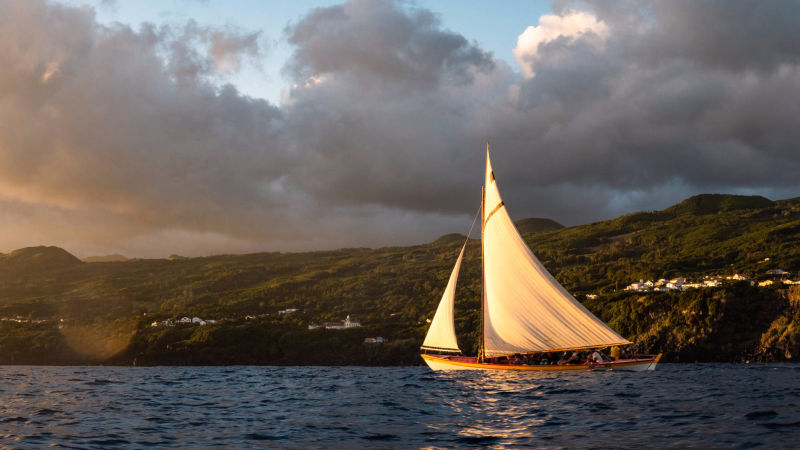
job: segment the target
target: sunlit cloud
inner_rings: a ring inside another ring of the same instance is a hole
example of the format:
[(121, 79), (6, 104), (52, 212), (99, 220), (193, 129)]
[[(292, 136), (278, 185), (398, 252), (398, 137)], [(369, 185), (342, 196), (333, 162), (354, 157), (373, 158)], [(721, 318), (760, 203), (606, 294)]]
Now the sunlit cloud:
[(609, 32), (608, 26), (591, 14), (583, 11), (576, 10), (560, 15), (544, 15), (540, 17), (538, 26), (529, 26), (519, 35), (516, 47), (512, 50), (524, 76), (531, 79), (535, 74), (533, 66), (539, 54), (539, 47), (561, 39), (563, 44), (572, 44), (577, 38), (583, 38), (593, 45), (602, 45), (604, 38), (608, 36)]

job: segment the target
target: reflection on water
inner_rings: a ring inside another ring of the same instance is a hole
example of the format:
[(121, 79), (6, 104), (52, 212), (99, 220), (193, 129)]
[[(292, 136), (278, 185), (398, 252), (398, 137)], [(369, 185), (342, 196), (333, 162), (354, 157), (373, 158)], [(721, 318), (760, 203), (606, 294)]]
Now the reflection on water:
[(200, 368), (180, 367), (131, 368), (93, 367), (0, 367), (0, 446), (37, 448), (49, 445), (100, 448), (156, 445), (169, 447), (204, 446), (275, 446), (462, 447), (466, 446), (531, 447), (669, 447), (784, 445), (800, 440), (800, 389), (797, 385), (800, 365), (666, 365), (654, 372), (632, 373), (431, 372), (427, 368), (229, 367)]

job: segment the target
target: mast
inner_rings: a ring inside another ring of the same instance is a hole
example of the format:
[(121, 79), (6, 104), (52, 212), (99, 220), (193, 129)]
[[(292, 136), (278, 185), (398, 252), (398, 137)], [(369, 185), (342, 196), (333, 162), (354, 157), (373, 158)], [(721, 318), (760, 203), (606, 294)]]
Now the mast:
[[(486, 185), (482, 186), (481, 205), (481, 259), (482, 275), (481, 279), (482, 291), (480, 331), (480, 344), (478, 358), (478, 362), (483, 362), (485, 358), (485, 347), (484, 316), (486, 309), (486, 295), (484, 249), (484, 236), (485, 214), (485, 195)], [(489, 152), (489, 143), (487, 140), (486, 147), (487, 159)]]

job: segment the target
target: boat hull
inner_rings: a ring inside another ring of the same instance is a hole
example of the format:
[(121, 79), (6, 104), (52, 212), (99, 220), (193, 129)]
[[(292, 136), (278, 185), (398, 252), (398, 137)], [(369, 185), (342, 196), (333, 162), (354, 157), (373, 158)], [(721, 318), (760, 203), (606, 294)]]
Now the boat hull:
[(641, 371), (654, 370), (662, 355), (646, 356), (603, 363), (559, 365), (541, 365), (478, 363), (476, 357), (466, 357), (424, 354), (420, 356), (432, 370), (503, 370), (526, 371), (569, 371), (567, 372), (594, 370), (612, 370)]

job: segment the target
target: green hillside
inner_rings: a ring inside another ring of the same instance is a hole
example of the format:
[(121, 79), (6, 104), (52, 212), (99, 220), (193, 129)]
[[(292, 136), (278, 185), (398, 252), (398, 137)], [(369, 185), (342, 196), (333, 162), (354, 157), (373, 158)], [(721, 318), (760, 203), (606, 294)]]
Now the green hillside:
[(767, 208), (775, 205), (775, 202), (761, 196), (747, 196), (716, 194), (701, 194), (689, 198), (665, 210), (666, 212), (678, 215), (685, 214), (708, 214), (734, 210)]
[(51, 246), (39, 246), (37, 247), (29, 247), (16, 250), (8, 254), (0, 254), (0, 274), (5, 274), (18, 273), (22, 274), (29, 273), (40, 273), (44, 271), (55, 269), (71, 267), (80, 264), (80, 260), (66, 251), (60, 248)]
[(564, 226), (553, 220), (545, 218), (529, 218), (525, 219), (521, 219), (513, 222), (520, 233), (531, 233), (544, 232), (562, 229)]
[[(0, 363), (235, 364), (419, 364), (417, 353), (465, 236), (448, 234), (426, 245), (297, 253), (263, 253), (243, 255), (83, 263), (60, 249), (37, 247), (0, 256), (0, 342)], [(546, 230), (527, 228), (523, 235), (540, 260), (569, 291), (583, 301), (587, 293), (598, 295), (584, 304), (634, 344), (633, 349), (644, 352), (663, 352), (670, 361), (719, 360), (791, 360), (800, 357), (800, 287), (777, 283), (769, 287), (750, 286), (749, 282), (725, 282), (722, 287), (662, 293), (631, 293), (622, 288), (637, 280), (744, 273), (757, 280), (769, 278), (765, 271), (776, 268), (791, 271), (795, 279), (800, 266), (800, 198), (775, 202), (759, 197), (711, 195), (694, 197), (663, 211), (637, 213), (586, 225)], [(468, 245), (458, 285), (456, 308), (456, 326), (461, 348), (472, 354), (477, 348), (480, 296), (480, 242), (473, 240)], [(307, 329), (309, 325), (343, 320), (348, 314), (363, 327), (344, 330)], [(150, 326), (155, 323), (186, 316), (218, 321), (207, 325)], [(387, 337), (386, 344), (363, 344), (364, 337)]]
[(82, 261), (87, 263), (102, 262), (115, 262), (126, 261), (129, 259), (123, 255), (117, 254), (111, 254), (109, 255), (97, 256), (93, 256), (87, 257), (82, 259)]

